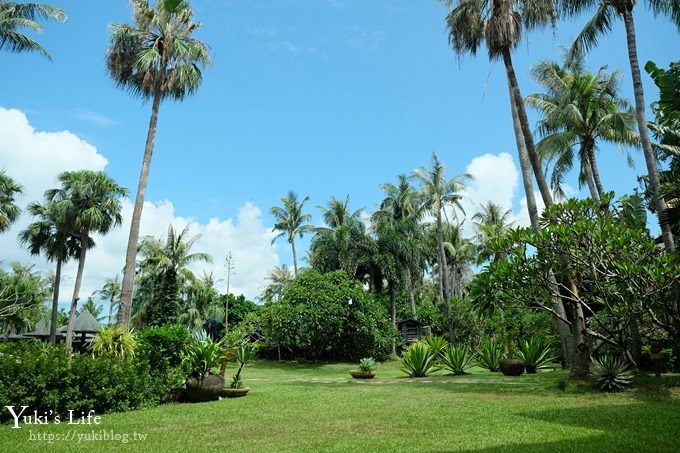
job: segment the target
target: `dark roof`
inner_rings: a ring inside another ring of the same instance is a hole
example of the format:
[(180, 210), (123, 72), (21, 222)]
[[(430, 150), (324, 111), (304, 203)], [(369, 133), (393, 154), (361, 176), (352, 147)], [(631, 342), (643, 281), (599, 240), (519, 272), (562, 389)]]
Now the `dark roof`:
[(75, 318), (73, 325), (73, 332), (98, 332), (102, 330), (102, 326), (87, 309), (83, 309), (79, 315)]
[(33, 331), (24, 334), (30, 336), (43, 337), (49, 337), (50, 331), (50, 322), (47, 318), (43, 318), (37, 323)]
[(414, 318), (410, 318), (399, 321), (398, 320), (397, 324), (400, 328), (402, 324), (409, 322), (415, 323), (420, 326), (423, 326), (424, 324), (416, 319)]

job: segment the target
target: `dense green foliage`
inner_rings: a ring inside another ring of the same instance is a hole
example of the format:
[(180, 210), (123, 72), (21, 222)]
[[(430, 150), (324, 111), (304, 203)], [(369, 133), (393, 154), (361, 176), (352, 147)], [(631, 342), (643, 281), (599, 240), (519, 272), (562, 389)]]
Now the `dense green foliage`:
[(525, 368), (527, 373), (533, 373), (551, 363), (554, 359), (550, 348), (541, 337), (532, 336), (528, 339), (520, 339), (517, 352), (517, 357), (524, 362)]
[(477, 362), (480, 366), (492, 372), (500, 371), (500, 362), (504, 355), (503, 345), (493, 338), (485, 338), (481, 342), (476, 354)]
[(433, 351), (426, 342), (413, 342), (407, 349), (402, 352), (402, 371), (414, 378), (419, 378), (426, 377), (441, 368), (438, 363), (440, 357), (438, 351)]
[(442, 365), (450, 372), (455, 375), (460, 375), (465, 374), (468, 369), (475, 365), (475, 357), (465, 345), (451, 345), (444, 350), (441, 359)]

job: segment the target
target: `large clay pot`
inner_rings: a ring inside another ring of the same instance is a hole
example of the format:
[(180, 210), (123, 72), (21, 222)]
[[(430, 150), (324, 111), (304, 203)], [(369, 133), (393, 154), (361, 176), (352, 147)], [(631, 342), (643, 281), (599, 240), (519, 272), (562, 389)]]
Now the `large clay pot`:
[(185, 392), (187, 400), (191, 402), (202, 402), (211, 401), (219, 399), (224, 388), (224, 378), (218, 375), (211, 374), (197, 378), (193, 376), (186, 381), (186, 392)]
[(351, 370), (350, 372), (353, 378), (362, 379), (370, 379), (374, 377), (376, 373), (373, 371), (355, 370)]
[(518, 376), (523, 374), (525, 368), (523, 361), (515, 358), (505, 358), (500, 361), (500, 370), (504, 375), (509, 376)]

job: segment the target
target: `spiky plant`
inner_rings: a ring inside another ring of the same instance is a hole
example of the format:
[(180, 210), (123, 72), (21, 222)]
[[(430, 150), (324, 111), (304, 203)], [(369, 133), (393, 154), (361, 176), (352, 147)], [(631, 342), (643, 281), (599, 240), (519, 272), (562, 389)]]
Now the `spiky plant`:
[(550, 363), (554, 360), (550, 346), (546, 344), (544, 340), (538, 337), (532, 337), (527, 340), (520, 340), (518, 349), (516, 352), (518, 358), (524, 362), (526, 371), (528, 373), (535, 373), (537, 369), (545, 368)]
[(492, 372), (497, 372), (500, 368), (500, 361), (502, 358), (504, 353), (504, 349), (498, 341), (492, 338), (486, 338), (481, 343), (476, 355), (478, 363), (481, 367), (485, 368)]
[(455, 375), (461, 375), (465, 374), (467, 369), (475, 365), (475, 357), (466, 346), (460, 345), (456, 346), (450, 346), (443, 351), (441, 361), (445, 368)]
[(440, 368), (437, 364), (437, 354), (433, 352), (425, 342), (414, 342), (402, 353), (403, 365), (402, 371), (403, 371), (413, 378), (425, 377), (434, 372), (439, 370)]
[(599, 389), (607, 392), (621, 391), (630, 386), (635, 375), (629, 370), (628, 365), (621, 357), (607, 354), (599, 358), (592, 361), (590, 372), (590, 377), (594, 379)]

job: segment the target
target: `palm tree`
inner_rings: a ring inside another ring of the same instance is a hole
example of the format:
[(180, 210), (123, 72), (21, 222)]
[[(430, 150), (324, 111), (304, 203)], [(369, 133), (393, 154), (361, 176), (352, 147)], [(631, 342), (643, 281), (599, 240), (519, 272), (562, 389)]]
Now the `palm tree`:
[(21, 209), (16, 205), (15, 201), (16, 195), (23, 193), (23, 187), (6, 174), (4, 170), (0, 169), (0, 232), (6, 231), (14, 223), (21, 213)]
[[(562, 11), (568, 16), (574, 16), (597, 6), (596, 12), (577, 37), (570, 52), (573, 56), (584, 52), (595, 46), (601, 36), (611, 31), (613, 22), (617, 16), (621, 17), (625, 24), (627, 47), (633, 83), (635, 102), (635, 115), (638, 127), (640, 142), (643, 150), (648, 173), (648, 185), (654, 197), (656, 211), (658, 218), (666, 251), (670, 252), (675, 249), (673, 235), (669, 225), (663, 221), (667, 207), (664, 197), (660, 195), (660, 183), (657, 158), (649, 137), (648, 126), (645, 116), (645, 102), (642, 81), (637, 52), (636, 34), (633, 13), (637, 0), (560, 0)], [(647, 5), (654, 13), (668, 16), (676, 25), (680, 27), (680, 3), (676, 0), (647, 0)]]
[(291, 190), (286, 197), (281, 197), (282, 206), (276, 206), (271, 208), (270, 213), (275, 217), (275, 224), (272, 231), (280, 231), (272, 240), (272, 245), (279, 237), (285, 237), (291, 246), (293, 255), (294, 277), (298, 276), (297, 255), (295, 245), (295, 236), (302, 238), (305, 233), (313, 231), (313, 227), (307, 223), (311, 221), (311, 214), (303, 214), (304, 204), (309, 200), (308, 196), (298, 202), (297, 195)]
[[(562, 66), (552, 61), (543, 61), (533, 67), (531, 71), (533, 78), (546, 89), (545, 93), (528, 95), (525, 103), (536, 108), (542, 114), (542, 120), (538, 124), (538, 132), (543, 137), (537, 145), (537, 151), (543, 157), (555, 161), (552, 177), (552, 187), (558, 193), (563, 194), (561, 183), (564, 176), (573, 166), (575, 153), (580, 161), (579, 186), (587, 184), (593, 199), (600, 200), (604, 192), (596, 159), (599, 140), (619, 145), (630, 146), (639, 145), (639, 138), (637, 133), (634, 112), (627, 102), (619, 96), (619, 71), (608, 74), (605, 67), (601, 67), (595, 75), (586, 70), (584, 58), (580, 55), (568, 61)], [(628, 155), (628, 161), (632, 166), (632, 158)]]
[(503, 210), (502, 206), (489, 201), (481, 206), (481, 210), (474, 214), (472, 218), (476, 235), (475, 239), (478, 246), (477, 264), (480, 265), (489, 259), (493, 262), (497, 262), (501, 257), (489, 247), (490, 243), (506, 234), (510, 229), (514, 222), (510, 221), (512, 214), (512, 210)]
[[(36, 256), (42, 254), (46, 256), (47, 260), (56, 262), (56, 269), (51, 286), (52, 290), (52, 304), (49, 343), (56, 344), (56, 332), (58, 324), (58, 310), (59, 294), (61, 279), (62, 265), (72, 258), (76, 258), (80, 255), (81, 237), (72, 233), (69, 226), (60, 219), (53, 203), (40, 204), (36, 201), (28, 205), (27, 211), (37, 219), (26, 227), (19, 235), (20, 242), (28, 247), (29, 253)], [(87, 243), (87, 248), (93, 248), (94, 242), (90, 237)]]
[(95, 303), (94, 299), (93, 295), (89, 296), (85, 303), (83, 303), (78, 313), (79, 314), (86, 310), (92, 314), (94, 318), (98, 321), (102, 321), (106, 317), (101, 316), (103, 312), (104, 308), (103, 306)]
[(43, 28), (39, 23), (40, 20), (47, 20), (52, 19), (62, 23), (68, 18), (62, 9), (46, 4), (10, 2), (6, 0), (0, 0), (0, 50), (8, 49), (11, 52), (25, 52), (34, 51), (39, 53), (50, 59), (50, 55), (40, 44), (19, 31), (22, 28), (28, 28), (36, 32), (42, 32)]
[(108, 318), (108, 324), (113, 325), (113, 318), (112, 316), (114, 308), (118, 307), (120, 302), (121, 284), (118, 274), (113, 278), (107, 278), (103, 286), (98, 292), (100, 298), (107, 301), (109, 305)]
[[(543, 174), (540, 158), (536, 152), (523, 100), (512, 62), (512, 50), (519, 45), (524, 30), (530, 31), (556, 21), (556, 14), (553, 0), (521, 0), (517, 1), (497, 0), (441, 0), (448, 5), (455, 5), (446, 18), (447, 25), (449, 29), (449, 38), (455, 52), (460, 55), (468, 53), (474, 56), (485, 41), (490, 60), (502, 59), (505, 67), (509, 85), (511, 105), (514, 105), (513, 118), (516, 113), (519, 128), (515, 128), (516, 139), (522, 163), (522, 149), (525, 148), (545, 206), (553, 205), (552, 194)], [(535, 211), (533, 206), (529, 206), (530, 213)]]
[(180, 101), (196, 92), (202, 80), (201, 68), (210, 65), (208, 46), (193, 38), (191, 34), (201, 26), (192, 20), (193, 12), (188, 0), (157, 0), (153, 6), (146, 0), (131, 0), (135, 25), (114, 24), (110, 46), (106, 57), (107, 67), (111, 77), (117, 85), (127, 90), (133, 95), (152, 102), (151, 116), (148, 129), (143, 160), (132, 217), (127, 247), (121, 294), (121, 301), (118, 313), (118, 325), (123, 326), (129, 324), (141, 217), (154, 146), (160, 103), (167, 98)]
[(276, 302), (282, 299), (284, 290), (293, 279), (293, 276), (286, 265), (276, 266), (268, 273), (267, 279), (269, 282), (262, 292), (260, 296), (261, 299), (267, 302)]
[(428, 168), (422, 168), (414, 171), (413, 176), (420, 181), (423, 186), (420, 192), (423, 200), (423, 206), (435, 216), (435, 222), (437, 230), (437, 241), (439, 253), (440, 279), (440, 301), (447, 301), (451, 297), (444, 244), (442, 215), (445, 207), (451, 205), (463, 212), (463, 207), (459, 204), (462, 197), (461, 193), (465, 187), (465, 183), (473, 177), (468, 174), (461, 174), (449, 180), (445, 178), (445, 169), (434, 152), (432, 158), (432, 166)]
[[(63, 172), (57, 177), (62, 187), (48, 190), (45, 195), (48, 202), (52, 204), (59, 224), (69, 226), (68, 230), (74, 235), (79, 236), (81, 245), (89, 243), (91, 233), (107, 234), (112, 228), (119, 226), (122, 222), (121, 207), (121, 198), (127, 195), (127, 189), (120, 186), (103, 171), (80, 170)], [(73, 322), (78, 301), (88, 247), (80, 247), (80, 252), (78, 258), (78, 266), (67, 327), (66, 350), (71, 352)]]
[(155, 282), (156, 288), (146, 317), (151, 325), (163, 325), (177, 322), (180, 309), (180, 290), (185, 282), (193, 282), (197, 279), (188, 266), (195, 262), (212, 262), (212, 258), (207, 253), (197, 252), (192, 253), (191, 249), (200, 238), (200, 234), (189, 238), (189, 227), (187, 226), (178, 234), (170, 224), (165, 242), (149, 236), (142, 239), (139, 249), (142, 259), (140, 266), (142, 277), (149, 274)]

